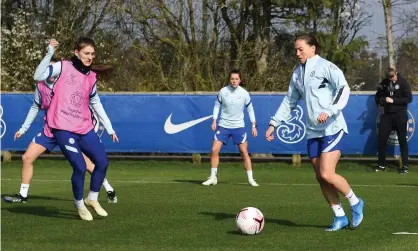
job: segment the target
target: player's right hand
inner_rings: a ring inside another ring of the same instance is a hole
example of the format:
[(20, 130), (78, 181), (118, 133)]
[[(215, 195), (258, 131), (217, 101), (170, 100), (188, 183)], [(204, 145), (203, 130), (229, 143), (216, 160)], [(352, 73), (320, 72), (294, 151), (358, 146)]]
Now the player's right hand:
[(270, 142), (274, 139), (274, 133), (273, 135), (275, 128), (273, 126), (269, 126), (266, 132), (266, 140)]
[(116, 134), (117, 133), (115, 133), (111, 135), (112, 140), (115, 144), (115, 142), (119, 142), (119, 140)]
[(16, 140), (22, 136), (22, 133), (19, 131), (17, 131), (14, 136), (14, 140)]
[(214, 132), (215, 131), (217, 127), (216, 120), (213, 120), (213, 122), (211, 126), (211, 128)]
[(51, 39), (49, 45), (55, 49), (58, 47), (59, 43), (57, 40), (53, 39)]

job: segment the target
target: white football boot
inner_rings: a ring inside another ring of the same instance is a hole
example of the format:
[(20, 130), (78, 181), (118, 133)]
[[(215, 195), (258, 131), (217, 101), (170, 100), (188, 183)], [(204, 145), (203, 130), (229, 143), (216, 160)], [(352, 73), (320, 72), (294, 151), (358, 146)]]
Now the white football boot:
[(256, 182), (255, 180), (250, 180), (248, 181), (250, 186), (257, 187), (259, 186)]
[(217, 177), (209, 177), (206, 181), (201, 184), (207, 186), (213, 185), (217, 185)]
[(93, 207), (93, 208), (99, 216), (103, 216), (104, 217), (108, 216), (108, 214), (101, 206), (98, 201), (94, 200), (88, 200), (88, 198), (85, 198), (84, 201), (87, 206)]
[(93, 220), (93, 217), (89, 210), (83, 205), (82, 207), (76, 207), (77, 210), (79, 215), (82, 220), (91, 221)]

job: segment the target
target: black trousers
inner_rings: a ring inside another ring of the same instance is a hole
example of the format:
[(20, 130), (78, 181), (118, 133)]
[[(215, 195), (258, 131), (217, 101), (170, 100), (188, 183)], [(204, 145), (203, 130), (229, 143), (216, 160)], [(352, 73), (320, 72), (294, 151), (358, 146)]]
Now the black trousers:
[(406, 110), (400, 110), (394, 113), (387, 113), (383, 114), (380, 120), (379, 126), (378, 139), (378, 162), (379, 166), (385, 166), (386, 162), (386, 151), (387, 141), (389, 137), (392, 130), (396, 130), (400, 147), (403, 166), (408, 166), (408, 154), (407, 131), (407, 122), (408, 118)]

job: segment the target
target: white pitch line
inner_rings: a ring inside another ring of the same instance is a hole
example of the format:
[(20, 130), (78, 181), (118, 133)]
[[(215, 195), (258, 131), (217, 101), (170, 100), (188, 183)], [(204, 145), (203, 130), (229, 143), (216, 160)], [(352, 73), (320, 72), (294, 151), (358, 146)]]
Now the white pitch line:
[(418, 233), (404, 232), (397, 232), (392, 234), (396, 235), (418, 235)]
[[(191, 179), (189, 183), (187, 180), (181, 181), (156, 181), (136, 180), (112, 180), (112, 183), (122, 183), (145, 184), (173, 184), (192, 183)], [(418, 184), (416, 185), (407, 185), (375, 184), (351, 184), (351, 186), (358, 187), (388, 187), (411, 188), (418, 188)], [(318, 184), (314, 183), (260, 183), (261, 185), (272, 186), (318, 186)], [(31, 181), (38, 182), (52, 182), (50, 183), (59, 182), (68, 182), (71, 180), (45, 179), (35, 179)], [(20, 181), (20, 179), (11, 179), (3, 178), (2, 181)], [(234, 183), (226, 182), (220, 184), (230, 184), (245, 185), (248, 183)]]

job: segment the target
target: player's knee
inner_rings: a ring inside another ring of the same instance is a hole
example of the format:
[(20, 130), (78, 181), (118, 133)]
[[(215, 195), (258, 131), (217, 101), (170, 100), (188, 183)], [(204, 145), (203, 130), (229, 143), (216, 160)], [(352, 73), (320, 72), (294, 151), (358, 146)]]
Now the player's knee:
[(218, 148), (214, 147), (212, 149), (212, 156), (218, 156), (220, 151)]
[(73, 167), (74, 173), (80, 174), (83, 174), (84, 175), (87, 169), (85, 163), (84, 165), (80, 164), (82, 165), (77, 165), (74, 169)]
[(34, 157), (30, 155), (25, 153), (25, 154), (22, 155), (22, 162), (25, 164), (30, 164), (34, 162), (35, 161)]
[(240, 150), (240, 152), (243, 158), (249, 158), (249, 154), (247, 150)]
[(323, 182), (332, 183), (332, 182), (334, 175), (333, 173), (328, 172), (324, 172), (320, 174), (320, 178)]
[(106, 171), (109, 165), (109, 162), (107, 158), (104, 158), (98, 161), (96, 162), (98, 163), (94, 163), (95, 168), (93, 169), (97, 169), (99, 171)]

